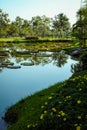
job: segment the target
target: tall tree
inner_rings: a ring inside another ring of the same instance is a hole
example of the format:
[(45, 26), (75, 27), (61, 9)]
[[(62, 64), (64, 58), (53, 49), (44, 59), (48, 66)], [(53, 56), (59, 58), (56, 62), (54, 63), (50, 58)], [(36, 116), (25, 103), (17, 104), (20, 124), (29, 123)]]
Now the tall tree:
[(57, 36), (58, 37), (62, 37), (60, 38), (67, 37), (70, 35), (70, 29), (71, 31), (70, 27), (69, 18), (68, 20), (67, 16), (62, 13), (61, 13), (57, 15), (56, 15), (53, 21), (53, 28), (54, 32)]
[(10, 19), (9, 21), (8, 14), (3, 12), (1, 8), (0, 10), (0, 37), (8, 35), (7, 34), (7, 33), (9, 25)]
[(14, 24), (14, 26), (15, 24), (18, 29), (18, 33), (20, 37), (22, 35), (22, 31), (23, 19), (21, 17), (17, 16), (15, 20)]
[(24, 36), (31, 33), (30, 21), (29, 23), (29, 21), (22, 18), (18, 16), (17, 16), (14, 22), (14, 25), (17, 27), (18, 31), (18, 35), (20, 36)]
[(50, 25), (51, 19), (47, 17), (44, 15), (40, 18), (42, 18), (42, 31), (41, 29), (42, 33), (43, 38), (45, 36), (49, 36), (50, 34)]
[(12, 23), (9, 24), (9, 28), (7, 32), (8, 36), (18, 36), (18, 29), (16, 25), (12, 22)]
[(30, 22), (27, 20), (23, 20), (22, 29), (22, 33), (24, 36), (27, 35), (31, 34), (32, 32), (30, 25)]
[(75, 24), (73, 26), (73, 34), (75, 37), (79, 39), (80, 43), (80, 45), (84, 47), (86, 45), (87, 33), (87, 3), (86, 5), (87, 1), (87, 0), (84, 2), (86, 2), (84, 6), (79, 9), (77, 13), (77, 20)]
[(43, 36), (43, 37), (47, 35), (48, 33), (49, 35), (50, 29), (50, 18), (49, 18), (44, 15), (43, 16), (39, 17), (41, 16), (32, 17), (31, 23), (32, 29), (34, 34), (39, 36)]

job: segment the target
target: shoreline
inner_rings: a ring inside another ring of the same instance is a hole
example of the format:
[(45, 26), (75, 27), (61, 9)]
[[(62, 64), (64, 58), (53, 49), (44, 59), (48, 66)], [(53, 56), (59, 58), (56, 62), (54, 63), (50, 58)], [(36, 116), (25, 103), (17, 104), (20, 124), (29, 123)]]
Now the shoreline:
[(49, 39), (51, 38), (45, 39), (46, 38), (40, 39), (28, 39), (22, 38), (18, 38), (12, 37), (14, 38), (0, 38), (0, 43), (32, 43), (30, 42), (34, 43), (38, 43), (39, 41), (39, 43), (48, 42), (65, 42), (66, 43), (67, 42), (72, 43), (74, 41), (71, 39), (59, 39), (55, 38), (51, 39), (53, 38)]
[[(79, 110), (80, 105), (86, 105), (87, 105), (87, 103), (85, 99), (87, 95), (85, 95), (85, 91), (87, 84), (86, 77), (87, 79), (87, 70), (85, 71), (79, 72), (72, 76), (67, 80), (63, 82), (56, 84), (53, 86), (51, 86), (51, 87), (36, 93), (24, 99), (23, 99), (8, 109), (7, 113), (5, 113), (5, 119), (9, 122), (13, 124), (9, 126), (7, 130), (17, 129), (18, 130), (22, 129), (20, 130), (31, 130), (29, 129), (39, 130), (39, 128), (43, 130), (49, 127), (48, 125), (46, 126), (44, 126), (45, 121), (47, 122), (47, 120), (45, 119), (49, 118), (50, 110), (51, 105), (55, 103), (55, 101), (60, 101), (65, 100), (65, 97), (68, 102), (66, 102), (67, 109), (65, 109), (65, 105), (63, 104), (61, 104), (57, 106), (53, 105), (54, 106), (52, 111), (53, 111), (55, 115), (57, 110), (58, 111), (61, 110), (61, 105), (64, 105), (62, 109), (67, 112), (67, 116), (69, 112), (69, 117), (67, 117), (65, 116), (64, 112), (62, 113), (65, 118), (63, 119), (66, 121), (61, 122), (61, 123), (65, 122), (65, 123), (68, 129), (71, 126), (67, 126), (71, 123), (67, 120), (70, 120), (74, 113), (74, 119), (72, 119), (72, 128), (75, 122), (76, 124), (77, 120), (83, 123), (83, 117), (85, 113), (86, 106), (83, 109), (83, 107)], [(76, 119), (77, 113), (82, 115), (81, 119)], [(42, 112), (44, 112), (48, 113), (43, 116)], [(62, 121), (62, 118), (58, 118), (58, 121)], [(80, 85), (79, 82), (79, 81), (83, 82), (83, 87), (80, 82)], [(81, 126), (84, 127), (86, 128), (86, 124), (83, 125)], [(74, 85), (78, 86), (79, 83), (79, 87), (80, 88), (73, 86)], [(73, 106), (73, 100), (75, 104), (75, 106)], [(62, 95), (63, 91), (65, 96)], [(58, 93), (60, 93), (59, 97), (58, 94)], [(66, 93), (64, 92), (66, 89)], [(73, 107), (73, 111), (71, 111), (72, 109)], [(50, 123), (50, 119), (49, 121), (48, 123)], [(39, 124), (37, 125), (34, 124)], [(57, 95), (58, 97), (56, 97)], [(58, 98), (58, 100), (56, 99)], [(76, 110), (77, 108), (77, 112)], [(66, 120), (64, 119), (66, 118)], [(79, 92), (78, 90), (79, 89)], [(78, 103), (75, 103), (76, 102)], [(47, 111), (49, 112), (46, 112)], [(53, 121), (53, 118), (52, 119)], [(86, 123), (86, 120), (85, 121)], [(61, 126), (60, 127), (61, 129)]]

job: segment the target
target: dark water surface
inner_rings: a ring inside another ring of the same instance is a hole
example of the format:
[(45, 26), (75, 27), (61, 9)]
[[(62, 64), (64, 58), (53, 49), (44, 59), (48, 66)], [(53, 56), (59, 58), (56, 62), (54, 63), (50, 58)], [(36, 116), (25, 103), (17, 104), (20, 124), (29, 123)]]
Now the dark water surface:
[[(76, 63), (76, 61), (72, 60), (69, 55), (66, 60), (65, 64), (61, 65), (58, 66), (58, 62), (56, 60), (54, 61), (50, 59), (52, 58), (47, 59), (47, 61), (50, 60), (50, 62), (45, 62), (45, 64), (43, 63), (35, 64), (32, 66), (24, 66), (22, 65), (20, 69), (15, 69), (3, 68), (3, 69), (0, 73), (0, 130), (6, 130), (7, 125), (1, 118), (4, 114), (7, 108), (23, 98), (36, 92), (46, 88), (58, 82), (63, 81), (67, 79), (72, 75), (71, 68), (71, 64)], [(22, 62), (17, 63), (15, 58), (10, 59), (16, 63), (14, 64), (18, 64), (18, 65)], [(59, 67), (60, 66), (62, 67)]]

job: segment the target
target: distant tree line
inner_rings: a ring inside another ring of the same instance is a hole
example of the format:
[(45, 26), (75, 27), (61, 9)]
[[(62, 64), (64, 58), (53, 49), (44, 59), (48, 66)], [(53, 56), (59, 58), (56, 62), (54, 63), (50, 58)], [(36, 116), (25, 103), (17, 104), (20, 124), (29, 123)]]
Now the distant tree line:
[(65, 14), (61, 13), (57, 15), (53, 18), (49, 18), (45, 16), (46, 15), (33, 17), (32, 16), (31, 20), (27, 20), (22, 18), (18, 16), (16, 17), (14, 21), (11, 22), (10, 18), (9, 20), (9, 15), (6, 13), (1, 10), (3, 9), (0, 9), (0, 37), (18, 36), (20, 36), (35, 35), (42, 37), (49, 37), (49, 36), (62, 38), (67, 37), (69, 37), (71, 33), (71, 27), (69, 21), (69, 20)]
[(75, 24), (71, 27), (68, 17), (65, 14), (61, 13), (59, 14), (54, 16), (54, 18), (50, 18), (45, 16), (46, 15), (33, 17), (32, 16), (31, 20), (27, 20), (22, 18), (18, 16), (16, 17), (14, 21), (11, 21), (8, 14), (2, 11), (2, 9), (0, 9), (0, 37), (6, 37), (13, 36), (11, 37), (17, 36), (21, 36), (19, 37), (25, 36), (29, 36), (46, 37), (50, 37), (67, 38), (73, 36), (79, 39), (81, 45), (85, 46), (86, 45), (87, 33), (87, 0), (83, 0), (83, 5), (77, 12), (77, 19)]

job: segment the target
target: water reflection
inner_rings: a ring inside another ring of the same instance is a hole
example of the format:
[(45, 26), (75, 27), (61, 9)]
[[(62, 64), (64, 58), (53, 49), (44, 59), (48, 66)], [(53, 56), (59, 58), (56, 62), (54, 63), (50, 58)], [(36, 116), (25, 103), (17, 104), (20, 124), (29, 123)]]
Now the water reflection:
[(57, 52), (44, 52), (40, 51), (36, 53), (37, 52), (32, 52), (32, 50), (29, 54), (29, 50), (26, 54), (26, 51), (21, 51), (21, 53), (14, 53), (14, 56), (12, 52), (12, 50), (10, 54), (9, 52), (7, 58), (6, 56), (0, 57), (0, 70), (2, 73), (2, 69), (9, 66), (18, 65), (16, 64), (23, 66), (21, 65), (28, 66), (37, 65), (41, 65), (43, 66), (52, 62), (53, 62), (53, 64), (59, 67), (62, 67), (66, 62), (67, 64), (68, 55), (65, 54), (65, 51), (61, 50), (63, 51)]
[(56, 66), (61, 67), (66, 63), (67, 63), (68, 55), (65, 54), (65, 51), (61, 50), (63, 51), (58, 52), (54, 52), (53, 54), (53, 58), (52, 58), (54, 62), (55, 65), (56, 63)]
[[(4, 52), (3, 51), (3, 56), (0, 56), (0, 105), (1, 103), (0, 110), (0, 115), (1, 117), (7, 107), (15, 103), (23, 98), (36, 92), (46, 88), (58, 82), (60, 82), (69, 78), (72, 74), (71, 70), (70, 72), (72, 62), (73, 63), (75, 63), (76, 62), (69, 57), (71, 56), (67, 56), (64, 51), (56, 52), (46, 52), (38, 51), (40, 52), (34, 51), (27, 51), (27, 55), (26, 53), (25, 55), (26, 50), (21, 50), (21, 52), (23, 51), (23, 53), (17, 53), (20, 50), (15, 50), (15, 54), (12, 49), (12, 51), (8, 49), (7, 56), (4, 56)], [(7, 69), (8, 66), (19, 66), (20, 64), (21, 68), (16, 70)], [(5, 130), (4, 129), (0, 129), (3, 130)], [(30, 67), (27, 67), (28, 66)], [(0, 127), (1, 128), (1, 125)]]

